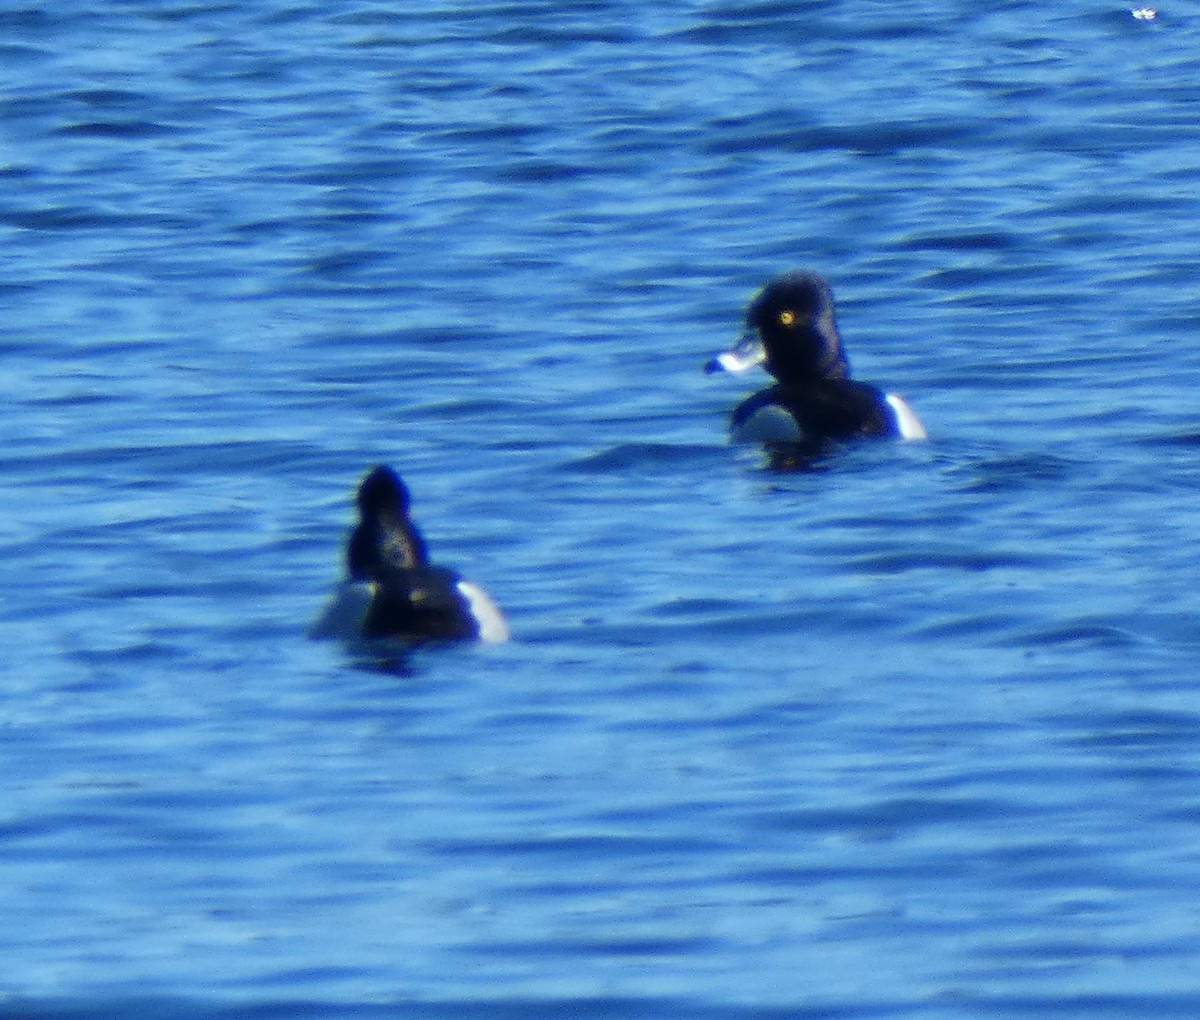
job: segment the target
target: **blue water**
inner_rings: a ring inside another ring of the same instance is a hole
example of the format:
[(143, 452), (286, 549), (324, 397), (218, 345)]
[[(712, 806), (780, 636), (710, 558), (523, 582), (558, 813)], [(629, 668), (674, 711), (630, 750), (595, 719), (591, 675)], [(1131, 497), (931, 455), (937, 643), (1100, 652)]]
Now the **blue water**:
[[(262, 0), (255, 4), (63, 0), (0, 4), (0, 292), (3, 296), (0, 528), (0, 1016), (43, 1017), (791, 1018), (1190, 1017), (1200, 1014), (1200, 285), (1200, 14), (1183, 3), (1142, 21), (1115, 3), (946, 3), (534, 0), (481, 3)], [(929, 444), (863, 446), (802, 474), (777, 474), (724, 440), (728, 412), (759, 380), (703, 377), (702, 362), (736, 336), (745, 303), (769, 276), (799, 265), (829, 274), (855, 374), (904, 394), (931, 430)], [(379, 460), (403, 471), (431, 547), (498, 598), (515, 633), (505, 647), (424, 649), (401, 661), (373, 662), (304, 635), (338, 575), (355, 482)]]

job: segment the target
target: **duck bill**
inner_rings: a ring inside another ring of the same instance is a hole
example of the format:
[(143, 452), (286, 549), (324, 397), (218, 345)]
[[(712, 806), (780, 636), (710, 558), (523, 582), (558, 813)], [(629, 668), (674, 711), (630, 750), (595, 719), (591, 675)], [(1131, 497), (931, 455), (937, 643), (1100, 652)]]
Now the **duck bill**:
[(721, 371), (732, 373), (740, 373), (764, 362), (767, 354), (757, 333), (747, 333), (735, 347), (714, 357), (705, 364), (706, 375)]

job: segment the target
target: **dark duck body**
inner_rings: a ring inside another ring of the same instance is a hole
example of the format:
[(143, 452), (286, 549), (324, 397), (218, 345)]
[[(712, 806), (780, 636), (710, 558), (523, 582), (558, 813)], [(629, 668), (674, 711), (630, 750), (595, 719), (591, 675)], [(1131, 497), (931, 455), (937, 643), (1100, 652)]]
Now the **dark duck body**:
[(508, 638), (508, 628), (498, 608), (480, 587), (462, 578), (456, 571), (430, 562), (426, 542), (409, 515), (410, 495), (398, 473), (382, 464), (369, 472), (356, 491), (359, 520), (348, 541), (346, 555), (347, 577), (313, 628), (314, 636), (412, 641), (462, 640), (503, 641)]
[(828, 282), (814, 271), (792, 271), (770, 281), (751, 303), (746, 315), (746, 333), (736, 347), (708, 361), (706, 371), (741, 372), (760, 363), (776, 380), (776, 384), (743, 400), (733, 411), (730, 433), (738, 440), (819, 450), (833, 443), (868, 437), (923, 439), (928, 435), (918, 418), (902, 398), (850, 377), (850, 368), (836, 324), (834, 301)]

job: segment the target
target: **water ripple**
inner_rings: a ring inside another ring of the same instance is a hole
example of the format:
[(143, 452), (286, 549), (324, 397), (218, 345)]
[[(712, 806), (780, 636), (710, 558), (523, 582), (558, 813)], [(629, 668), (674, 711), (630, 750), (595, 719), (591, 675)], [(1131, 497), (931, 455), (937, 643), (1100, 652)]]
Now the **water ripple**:
[[(1194, 257), (1196, 23), (1182, 7), (1143, 23), (1122, 7), (947, 6), (933, 14), (838, 0), (657, 6), (612, 0), (387, 6), (365, 2), (84, 6), (68, 2), (0, 11), (5, 40), (4, 336), (2, 694), (2, 1015), (880, 1017), (1195, 1015), (1195, 909), (1197, 572)], [(803, 264), (830, 274), (856, 374), (904, 394), (931, 427), (930, 443), (854, 447), (790, 475), (726, 441), (729, 410), (767, 378), (709, 379), (699, 367), (740, 333), (746, 303), (769, 275)], [(355, 483), (376, 462), (396, 464), (435, 556), (486, 586), (506, 610), (515, 638), (502, 648), (341, 649), (303, 637), (340, 572)]]

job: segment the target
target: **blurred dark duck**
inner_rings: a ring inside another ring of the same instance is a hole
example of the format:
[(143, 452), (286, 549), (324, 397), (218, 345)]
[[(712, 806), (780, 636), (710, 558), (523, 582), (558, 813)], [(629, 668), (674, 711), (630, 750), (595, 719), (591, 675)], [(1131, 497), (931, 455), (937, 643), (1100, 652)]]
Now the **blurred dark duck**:
[(472, 640), (503, 642), (510, 636), (501, 611), (482, 589), (450, 569), (430, 563), (426, 543), (409, 515), (410, 494), (397, 472), (383, 465), (374, 468), (361, 482), (357, 494), (359, 520), (350, 537), (346, 554), (347, 576), (312, 629), (313, 637), (392, 639), (405, 641)]
[(907, 403), (898, 395), (887, 393), (870, 384), (851, 379), (849, 366), (836, 325), (833, 296), (828, 282), (816, 272), (800, 270), (784, 274), (770, 281), (748, 307), (745, 336), (734, 348), (711, 359), (705, 366), (706, 372), (740, 372), (761, 363), (778, 382), (744, 400), (733, 411), (730, 434), (737, 440), (820, 448), (830, 443), (865, 437), (890, 437), (912, 440), (928, 438), (925, 428)]

